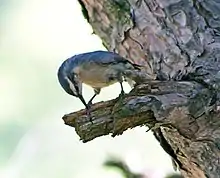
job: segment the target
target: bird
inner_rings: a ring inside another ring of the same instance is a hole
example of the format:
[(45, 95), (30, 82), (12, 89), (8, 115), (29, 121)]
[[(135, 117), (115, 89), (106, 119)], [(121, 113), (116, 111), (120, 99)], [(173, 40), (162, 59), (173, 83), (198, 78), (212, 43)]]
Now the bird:
[[(88, 116), (90, 116), (90, 110), (92, 103), (93, 99), (99, 94), (102, 88), (106, 87), (115, 83), (119, 82), (121, 87), (121, 92), (119, 96), (121, 96), (125, 93), (123, 87), (122, 82), (127, 81), (133, 89), (135, 82), (127, 76), (125, 75), (125, 71), (130, 70), (140, 70), (140, 66), (131, 62), (123, 57), (116, 53), (111, 52), (107, 51), (91, 51), (93, 52), (88, 52), (75, 55), (67, 59), (63, 62), (59, 68), (57, 73), (59, 82), (62, 87), (67, 93), (80, 99), (84, 105), (87, 111)], [(92, 87), (94, 91), (94, 94), (88, 102), (87, 104), (82, 93), (82, 85), (83, 83)]]

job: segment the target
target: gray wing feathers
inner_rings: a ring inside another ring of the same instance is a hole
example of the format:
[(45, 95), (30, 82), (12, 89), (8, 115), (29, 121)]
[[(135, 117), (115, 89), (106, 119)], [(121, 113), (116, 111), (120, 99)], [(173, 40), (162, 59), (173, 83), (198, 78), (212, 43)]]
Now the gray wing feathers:
[(128, 61), (124, 58), (115, 53), (110, 52), (106, 51), (94, 51), (96, 52), (86, 53), (85, 52), (84, 56), (86, 59), (87, 60), (91, 60), (91, 58), (94, 62), (103, 63), (101, 64), (106, 64), (120, 62), (126, 62)]
[(69, 63), (71, 63), (73, 64), (68, 66), (75, 66), (80, 65), (81, 62), (88, 62), (88, 63), (92, 61), (94, 63), (96, 63), (100, 65), (104, 65), (113, 64), (122, 63), (126, 64), (128, 63), (132, 65), (135, 69), (139, 69), (139, 71), (141, 66), (140, 66), (131, 62), (117, 54), (112, 52), (104, 51), (93, 51), (95, 52), (90, 52), (76, 55), (68, 59)]

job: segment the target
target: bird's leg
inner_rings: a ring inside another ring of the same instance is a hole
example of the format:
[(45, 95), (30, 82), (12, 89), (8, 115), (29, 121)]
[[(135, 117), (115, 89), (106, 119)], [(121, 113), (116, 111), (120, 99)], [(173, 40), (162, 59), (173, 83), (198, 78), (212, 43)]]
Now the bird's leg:
[(125, 93), (124, 91), (122, 82), (119, 82), (121, 87), (121, 92), (118, 97), (118, 100), (121, 100)]
[(120, 82), (121, 90), (120, 96), (121, 94), (122, 96), (126, 93), (124, 91), (122, 82)]
[(77, 75), (74, 77), (76, 77), (74, 81), (73, 79), (73, 83), (77, 93), (77, 97), (79, 98), (84, 105), (86, 109), (87, 117), (89, 118), (90, 122), (92, 122), (93, 124), (90, 110), (90, 107), (86, 102), (82, 95), (82, 83), (80, 82), (79, 81), (77, 77)]
[(124, 96), (125, 92), (124, 93), (123, 82), (123, 78), (122, 74), (119, 74), (118, 77), (118, 82), (120, 83), (121, 91), (121, 92), (118, 97), (119, 99), (123, 98), (121, 97)]
[(89, 101), (88, 104), (89, 107), (91, 107), (93, 99), (100, 93), (101, 89), (99, 88), (94, 88), (94, 91), (95, 93)]
[(92, 120), (90, 109), (91, 108), (85, 101), (82, 95), (80, 93), (78, 96), (79, 98), (86, 108), (86, 110), (87, 116), (92, 123), (93, 123)]
[(79, 98), (86, 108), (87, 109), (89, 109), (89, 107), (85, 101), (82, 95), (79, 94), (78, 96)]
[(97, 94), (95, 93), (89, 101), (87, 105), (90, 107), (91, 107), (93, 99), (95, 98)]

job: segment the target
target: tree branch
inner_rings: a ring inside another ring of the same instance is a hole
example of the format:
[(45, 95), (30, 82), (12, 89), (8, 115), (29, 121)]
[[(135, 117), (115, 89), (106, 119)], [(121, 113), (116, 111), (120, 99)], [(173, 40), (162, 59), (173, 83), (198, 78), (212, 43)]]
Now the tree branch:
[[(121, 98), (116, 99), (104, 102), (101, 102), (94, 104), (91, 110), (91, 114), (93, 118), (93, 123), (91, 123), (87, 117), (85, 109), (74, 113), (65, 115), (63, 119), (67, 125), (75, 127), (77, 133), (84, 142), (89, 141), (97, 137), (111, 133), (113, 136), (121, 134), (129, 128), (142, 125), (146, 125), (151, 128), (157, 125), (173, 125), (171, 124), (179, 125), (176, 123), (184, 122), (189, 124), (195, 120), (194, 118), (199, 117), (206, 112), (205, 109), (206, 107), (204, 102), (199, 101), (199, 103), (193, 102), (201, 90), (202, 88), (206, 94), (211, 95), (208, 89), (206, 90), (200, 85), (194, 82), (174, 82), (168, 81), (164, 82), (155, 81), (147, 83), (139, 85), (128, 94)], [(178, 118), (169, 118), (175, 114), (179, 114)], [(179, 121), (179, 118), (186, 118), (181, 121)], [(194, 103), (193, 106), (188, 103)], [(192, 131), (192, 124), (191, 126), (190, 125)], [(197, 108), (195, 112), (195, 108)]]
[[(93, 28), (95, 34), (99, 36), (108, 50), (112, 50), (137, 64), (144, 66), (147, 77), (151, 81), (141, 80), (145, 77), (136, 78), (136, 73), (134, 78), (139, 84), (128, 94), (122, 98), (95, 104), (92, 109), (93, 125), (87, 118), (84, 110), (64, 116), (65, 123), (71, 126), (75, 127), (77, 133), (84, 142), (91, 140), (97, 137), (111, 133), (113, 136), (118, 135), (129, 128), (141, 125), (145, 125), (151, 128), (155, 136), (165, 151), (171, 156), (184, 177), (200, 178), (207, 177), (214, 178), (219, 177), (220, 173), (220, 129), (220, 71), (220, 37), (219, 39), (220, 29), (219, 27), (220, 19), (219, 13), (220, 5), (217, 0), (204, 1), (194, 0), (179, 0), (175, 1), (163, 0), (150, 0), (146, 1), (136, 0), (122, 0), (118, 1), (100, 0), (81, 0), (84, 9), (89, 17), (89, 22)], [(166, 82), (150, 82), (156, 78), (159, 80), (166, 80)], [(174, 82), (182, 80), (189, 82)]]
[[(219, 118), (220, 114), (214, 107), (210, 107), (208, 101), (214, 97), (212, 92), (207, 88), (195, 82), (188, 82), (166, 81), (162, 82), (156, 81), (152, 81), (137, 86), (128, 94), (119, 99), (120, 98), (104, 102), (100, 102), (93, 105), (91, 112), (93, 119), (93, 123), (87, 118), (86, 111), (82, 110), (74, 113), (68, 114), (63, 117), (65, 124), (75, 128), (76, 132), (83, 142), (87, 142), (97, 137), (110, 134), (114, 137), (114, 136), (122, 134), (125, 130), (138, 126), (146, 126), (151, 129), (165, 151), (169, 154), (180, 169), (183, 175), (187, 172), (185, 175), (192, 174), (192, 177), (205, 177), (204, 173), (199, 166), (203, 160), (201, 157), (212, 157), (212, 159), (207, 159), (207, 164), (214, 166), (212, 167), (220, 166), (215, 161), (219, 161), (215, 154), (219, 151), (219, 147), (215, 146), (219, 144), (219, 135), (216, 133), (220, 124)], [(216, 151), (211, 152), (207, 152), (203, 149), (199, 150), (198, 143), (202, 146)], [(207, 119), (209, 115), (212, 119), (212, 123)], [(190, 146), (187, 149), (185, 146), (186, 144)], [(213, 127), (213, 122), (217, 126)]]

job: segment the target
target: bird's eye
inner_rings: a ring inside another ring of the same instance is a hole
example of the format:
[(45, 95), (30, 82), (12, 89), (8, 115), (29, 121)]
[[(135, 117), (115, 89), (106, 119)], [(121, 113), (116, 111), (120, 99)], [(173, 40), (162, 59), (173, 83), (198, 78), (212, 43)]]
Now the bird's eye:
[(72, 82), (75, 81), (75, 76), (72, 72), (68, 77)]

